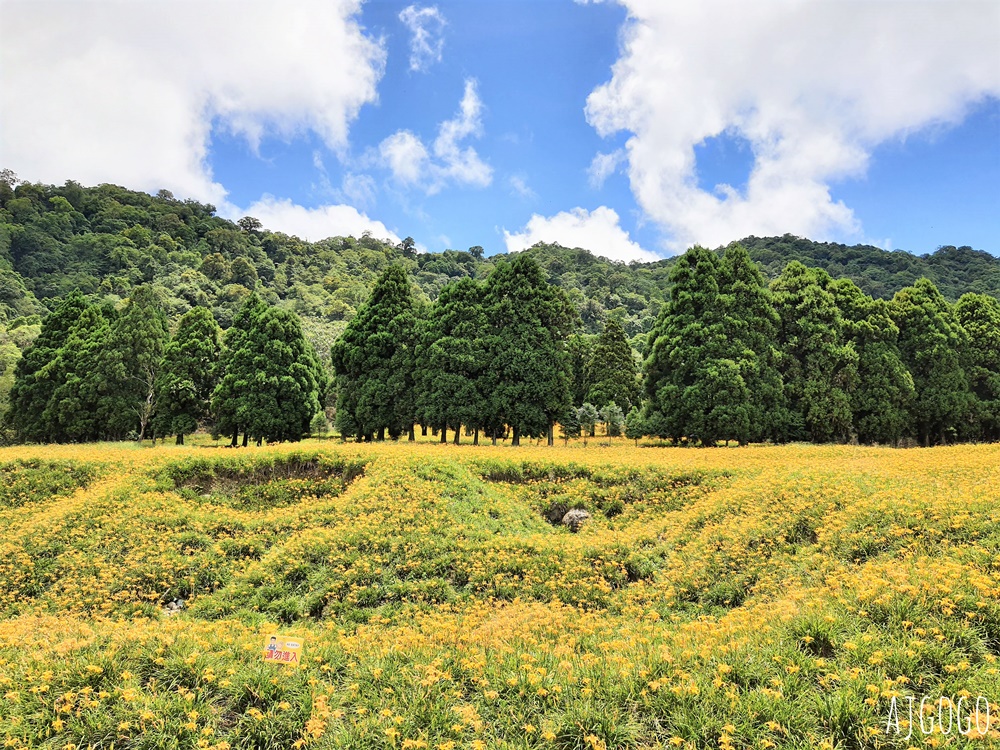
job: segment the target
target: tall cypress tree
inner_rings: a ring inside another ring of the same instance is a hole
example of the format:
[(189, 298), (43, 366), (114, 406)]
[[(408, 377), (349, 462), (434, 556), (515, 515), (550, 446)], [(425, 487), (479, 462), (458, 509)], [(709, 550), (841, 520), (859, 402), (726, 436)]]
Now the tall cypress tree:
[(482, 305), (483, 289), (481, 284), (467, 277), (445, 286), (426, 319), (417, 356), (418, 413), (422, 421), (444, 431), (448, 427), (455, 429), (455, 442), (459, 443), (462, 424), (475, 430), (476, 440), (483, 425), (484, 384), (486, 315)]
[(896, 443), (907, 434), (909, 426), (909, 406), (914, 394), (912, 377), (902, 361), (898, 346), (898, 328), (892, 320), (887, 301), (870, 299), (852, 280), (844, 278), (834, 281), (828, 285), (842, 316), (845, 335), (858, 355), (858, 375), (856, 386), (850, 394), (854, 428), (860, 443)]
[(110, 324), (99, 307), (90, 305), (71, 328), (68, 338), (53, 362), (53, 370), (59, 383), (43, 412), (42, 419), (48, 430), (48, 440), (54, 442), (80, 442), (119, 437), (111, 433), (103, 407), (108, 385), (102, 371), (111, 333)]
[(970, 436), (990, 440), (1000, 439), (1000, 301), (988, 295), (968, 293), (959, 298), (955, 310), (958, 320), (968, 335), (967, 357), (964, 364), (975, 400), (975, 432)]
[(212, 412), (215, 421), (214, 434), (232, 435), (231, 445), (236, 446), (239, 432), (244, 431), (244, 446), (250, 438), (247, 430), (252, 418), (252, 406), (249, 395), (255, 370), (255, 353), (252, 341), (252, 331), (267, 308), (261, 299), (255, 294), (250, 294), (247, 298), (224, 337), (224, 344), (219, 366), (219, 381), (212, 394)]
[(195, 307), (183, 315), (172, 338), (165, 348), (162, 366), (156, 381), (156, 409), (154, 424), (157, 435), (175, 434), (177, 444), (183, 444), (185, 435), (195, 431), (201, 421), (209, 416), (211, 395), (218, 381), (218, 368), (221, 349), (221, 332), (208, 308)]
[(718, 257), (702, 247), (695, 247), (680, 257), (671, 272), (672, 285), (669, 300), (662, 310), (650, 337), (649, 353), (644, 364), (645, 392), (648, 400), (643, 418), (649, 434), (676, 439), (684, 437), (712, 446), (718, 439), (744, 439), (751, 426), (751, 395), (727, 344), (726, 306), (720, 290), (720, 265)]
[(553, 426), (569, 406), (569, 364), (566, 351), (566, 340), (573, 326), (573, 310), (564, 293), (547, 282), (540, 265), (528, 255), (520, 254), (509, 261), (499, 261), (486, 281), (484, 301), (488, 327), (485, 342), (487, 360), (485, 390), (489, 394), (486, 423), (494, 430), (500, 425), (508, 425), (512, 432), (512, 445), (519, 445), (521, 436), (541, 436), (547, 433), (551, 444)]
[(974, 403), (962, 361), (968, 342), (967, 335), (947, 302), (930, 279), (920, 278), (914, 285), (898, 291), (891, 302), (891, 314), (899, 329), (899, 349), (914, 381), (915, 397), (911, 403), (910, 420), (919, 439), (925, 444), (950, 442), (970, 434)]
[(780, 319), (779, 340), (782, 352), (781, 366), (785, 390), (795, 423), (786, 438), (793, 439), (806, 439), (816, 442), (843, 441), (850, 439), (852, 432), (851, 392), (857, 382), (857, 354), (844, 335), (842, 319), (832, 294), (825, 288), (831, 280), (824, 270), (808, 268), (794, 260), (771, 285), (775, 306)]
[(637, 376), (637, 367), (632, 348), (618, 319), (610, 318), (594, 345), (587, 367), (586, 376), (590, 386), (585, 400), (602, 409), (610, 402), (615, 402), (623, 411), (628, 412), (640, 401), (640, 386)]
[(397, 264), (386, 269), (377, 281), (369, 298), (330, 350), (337, 383), (337, 427), (342, 435), (356, 435), (360, 439), (369, 439), (377, 433), (381, 440), (387, 430), (393, 439), (413, 427), (416, 416), (414, 379), (418, 310), (405, 269)]
[(722, 303), (725, 314), (724, 324), (729, 358), (733, 360), (746, 387), (749, 398), (746, 420), (738, 423), (747, 427), (746, 431), (734, 431), (732, 437), (742, 443), (770, 438), (776, 439), (786, 432), (789, 416), (785, 401), (783, 381), (777, 366), (780, 354), (775, 345), (777, 330), (780, 321), (764, 278), (759, 268), (742, 245), (736, 243), (726, 248), (720, 267)]
[(78, 290), (74, 290), (62, 300), (52, 313), (43, 320), (40, 332), (34, 343), (24, 352), (15, 369), (15, 380), (11, 391), (9, 420), (19, 438), (23, 440), (45, 442), (53, 440), (53, 433), (42, 416), (54, 392), (62, 384), (61, 375), (56, 363), (60, 351), (64, 346), (74, 325), (89, 306), (85, 298)]
[(155, 382), (169, 336), (167, 319), (156, 291), (148, 285), (142, 285), (133, 290), (124, 308), (112, 324), (105, 349), (102, 354), (99, 371), (102, 382), (101, 417), (111, 438), (122, 438), (134, 431), (139, 441), (144, 438), (155, 407)]
[(298, 316), (290, 311), (269, 307), (255, 318), (249, 334), (247, 346), (252, 354), (252, 370), (248, 378), (250, 389), (245, 395), (247, 419), (244, 430), (260, 444), (264, 439), (270, 442), (296, 441), (309, 432), (312, 419), (320, 409), (321, 399), (326, 389), (326, 377), (312, 347), (305, 338)]

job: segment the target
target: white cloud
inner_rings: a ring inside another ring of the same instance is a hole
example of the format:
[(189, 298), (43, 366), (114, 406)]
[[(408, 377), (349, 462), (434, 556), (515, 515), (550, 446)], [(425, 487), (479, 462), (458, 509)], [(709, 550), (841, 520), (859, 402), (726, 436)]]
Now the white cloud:
[(213, 179), (207, 160), (212, 125), (245, 136), (254, 148), (266, 133), (288, 137), (304, 129), (316, 131), (331, 149), (346, 150), (349, 126), (363, 105), (376, 99), (376, 87), (384, 68), (385, 52), (381, 43), (365, 35), (357, 22), (359, 0), (304, 0), (195, 3), (83, 2), (4, 2), (0, 34), (0, 163), (27, 179), (58, 183), (70, 178), (89, 184), (111, 180), (140, 190), (166, 188), (180, 195), (225, 205), (226, 189)]
[(444, 17), (436, 6), (426, 7), (410, 5), (399, 14), (399, 18), (407, 27), (411, 33), (409, 62), (411, 71), (424, 72), (435, 62), (441, 62), (444, 43), (443, 31), (446, 24)]
[(420, 186), (429, 194), (437, 193), (450, 183), (482, 187), (488, 186), (492, 181), (492, 168), (482, 160), (473, 147), (461, 145), (464, 140), (482, 133), (482, 103), (478, 96), (475, 81), (467, 78), (459, 110), (455, 117), (440, 124), (437, 136), (429, 150), (418, 136), (407, 130), (398, 131), (381, 142), (378, 148), (381, 163), (391, 171), (396, 181), (405, 186)]
[[(931, 2), (841, 2), (830, 0), (749, 3), (732, 0), (620, 0), (631, 15), (622, 36), (622, 55), (614, 65), (612, 79), (592, 92), (586, 106), (587, 119), (604, 137), (624, 130), (632, 134), (626, 146), (631, 187), (641, 208), (670, 233), (674, 250), (696, 242), (712, 246), (748, 235), (792, 233), (816, 238), (857, 236), (862, 230), (850, 207), (832, 199), (829, 186), (837, 179), (863, 176), (874, 146), (887, 140), (903, 138), (929, 126), (959, 123), (971, 104), (987, 96), (1000, 96), (1000, 3), (979, 1)], [(716, 195), (698, 188), (694, 146), (725, 131), (750, 141), (755, 160), (745, 191), (724, 187)]]
[(373, 220), (350, 205), (328, 205), (310, 208), (295, 204), (290, 199), (278, 199), (270, 195), (265, 195), (239, 214), (252, 216), (260, 220), (265, 228), (296, 236), (309, 241), (317, 241), (334, 236), (350, 236), (359, 237), (367, 230), (376, 238), (390, 240), (394, 243), (400, 243), (400, 238), (380, 221)]
[(529, 200), (534, 200), (538, 198), (537, 194), (527, 183), (524, 177), (517, 175), (513, 175), (508, 178), (508, 183), (513, 193), (522, 198)]
[(595, 155), (588, 170), (588, 179), (589, 183), (594, 189), (598, 189), (602, 187), (607, 178), (617, 171), (619, 166), (627, 158), (624, 149), (619, 149), (611, 153), (599, 153)]
[(628, 232), (621, 228), (618, 214), (609, 207), (601, 206), (590, 212), (582, 208), (576, 208), (547, 218), (534, 213), (521, 233), (510, 233), (504, 229), (504, 238), (508, 252), (518, 252), (539, 242), (556, 243), (569, 248), (579, 247), (590, 250), (596, 255), (619, 261), (650, 261), (659, 259), (657, 255), (644, 249), (630, 238)]

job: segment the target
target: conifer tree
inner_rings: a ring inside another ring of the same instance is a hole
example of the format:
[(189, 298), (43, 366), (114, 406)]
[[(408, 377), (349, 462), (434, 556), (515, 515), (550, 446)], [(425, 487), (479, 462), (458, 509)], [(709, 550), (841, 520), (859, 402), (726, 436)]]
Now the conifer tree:
[(381, 440), (387, 430), (394, 439), (406, 431), (412, 431), (416, 416), (414, 377), (418, 311), (405, 269), (397, 264), (386, 269), (377, 281), (368, 299), (330, 350), (337, 383), (337, 427), (342, 435), (355, 435), (360, 439), (370, 440), (376, 433)]
[(212, 394), (212, 411), (215, 422), (213, 429), (215, 435), (232, 435), (231, 445), (236, 446), (240, 430), (244, 432), (244, 446), (250, 438), (247, 430), (252, 418), (252, 407), (249, 396), (255, 369), (255, 353), (252, 340), (252, 331), (267, 307), (255, 293), (247, 297), (224, 338), (224, 345), (219, 364), (219, 381)]
[(902, 361), (897, 342), (899, 331), (889, 313), (889, 304), (884, 300), (872, 300), (851, 279), (839, 279), (827, 285), (842, 315), (845, 336), (857, 354), (857, 383), (850, 395), (854, 428), (859, 442), (895, 444), (906, 435), (909, 427), (909, 406), (914, 394), (913, 379)]
[(726, 333), (728, 356), (735, 362), (748, 394), (746, 417), (737, 420), (738, 429), (731, 430), (727, 436), (741, 443), (777, 438), (784, 433), (789, 420), (781, 375), (778, 369), (779, 353), (775, 345), (779, 320), (769, 289), (759, 268), (742, 245), (735, 243), (726, 248), (720, 266), (720, 292), (725, 314), (724, 326)]
[(990, 295), (967, 293), (960, 298), (954, 310), (959, 322), (969, 336), (965, 366), (975, 400), (975, 437), (994, 441), (1000, 439), (1000, 301)]
[(500, 261), (486, 280), (484, 303), (488, 327), (485, 339), (487, 358), (485, 389), (489, 395), (486, 422), (493, 425), (506, 424), (512, 429), (512, 445), (519, 445), (521, 436), (538, 437), (548, 434), (550, 445), (553, 438), (552, 427), (570, 404), (568, 361), (565, 343), (573, 324), (573, 310), (564, 293), (547, 282), (539, 264), (528, 255), (520, 254), (510, 261)]
[(644, 419), (651, 434), (676, 440), (684, 437), (713, 446), (718, 439), (743, 439), (750, 429), (751, 396), (737, 364), (731, 355), (726, 335), (726, 304), (720, 290), (720, 264), (717, 256), (704, 248), (694, 247), (679, 259), (672, 270), (670, 299), (663, 309), (650, 337), (650, 350), (644, 366), (647, 403)]
[(102, 393), (100, 415), (109, 437), (121, 439), (134, 431), (140, 443), (144, 438), (155, 406), (155, 383), (169, 335), (167, 319), (156, 291), (151, 286), (143, 285), (134, 289), (121, 312), (112, 323), (106, 345), (102, 353), (96, 376), (101, 378), (100, 388)]
[(771, 286), (775, 307), (780, 319), (779, 340), (782, 352), (781, 367), (785, 389), (794, 422), (785, 438), (790, 439), (807, 439), (815, 442), (848, 441), (852, 434), (851, 393), (857, 383), (857, 353), (845, 338), (842, 319), (832, 294), (826, 288), (831, 280), (827, 273), (819, 269), (809, 269), (797, 261), (789, 264)]
[(56, 363), (60, 351), (65, 344), (73, 327), (89, 304), (79, 290), (74, 290), (61, 301), (52, 313), (43, 319), (39, 335), (33, 344), (24, 352), (15, 369), (15, 379), (11, 390), (9, 420), (20, 440), (44, 442), (54, 440), (53, 435), (43, 417), (55, 390), (62, 384), (61, 375)]
[(968, 346), (967, 334), (958, 321), (951, 307), (929, 279), (921, 278), (914, 285), (898, 291), (891, 302), (891, 313), (899, 331), (899, 346), (902, 357), (913, 378), (915, 393), (910, 410), (910, 421), (919, 440), (925, 445), (953, 441), (970, 433), (973, 405), (968, 378), (962, 367), (963, 354)]
[(629, 410), (639, 401), (640, 385), (637, 376), (637, 367), (632, 348), (619, 321), (612, 317), (607, 322), (603, 331), (594, 344), (590, 359), (587, 366), (587, 380), (590, 384), (586, 399), (600, 409), (604, 408), (609, 402), (614, 402), (625, 411)]
[(483, 286), (469, 277), (445, 285), (423, 324), (416, 360), (417, 412), (421, 422), (436, 426), (444, 436), (446, 428), (454, 429), (456, 445), (460, 440), (461, 429), (464, 425), (474, 430), (476, 444), (484, 422), (483, 405), (486, 400), (484, 386), (486, 318), (482, 303)]
[(183, 315), (171, 340), (165, 347), (163, 361), (156, 383), (156, 410), (154, 425), (157, 435), (176, 435), (176, 442), (181, 446), (184, 442), (184, 436), (195, 431), (201, 421), (207, 418), (210, 412), (211, 395), (218, 381), (218, 370), (221, 351), (221, 333), (210, 311), (202, 307), (195, 307)]
[(59, 383), (42, 414), (42, 421), (48, 431), (47, 440), (51, 442), (81, 442), (120, 437), (110, 433), (104, 410), (107, 393), (107, 382), (102, 372), (112, 328), (98, 306), (89, 306), (75, 323), (53, 362), (53, 374)]

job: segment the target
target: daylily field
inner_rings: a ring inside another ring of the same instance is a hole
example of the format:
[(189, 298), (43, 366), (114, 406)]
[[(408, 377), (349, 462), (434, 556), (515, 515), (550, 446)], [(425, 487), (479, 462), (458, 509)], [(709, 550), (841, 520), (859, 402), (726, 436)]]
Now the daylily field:
[[(837, 445), (696, 449), (572, 443), (551, 448), (392, 443), (365, 445), (329, 440), (265, 448), (81, 446), (0, 449), (0, 502), (6, 521), (0, 548), (0, 746), (15, 748), (548, 748), (592, 750), (619, 748), (987, 747), (1000, 736), (1000, 445), (898, 450)], [(294, 636), (304, 644), (301, 668), (264, 662), (264, 640), (270, 632)], [(547, 519), (573, 507), (592, 514), (576, 533)], [(925, 700), (923, 726), (908, 727), (908, 699)]]

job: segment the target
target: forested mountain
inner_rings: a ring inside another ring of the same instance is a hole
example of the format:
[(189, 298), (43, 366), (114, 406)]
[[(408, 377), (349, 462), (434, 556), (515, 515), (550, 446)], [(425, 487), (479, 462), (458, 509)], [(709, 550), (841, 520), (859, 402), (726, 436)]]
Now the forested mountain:
[[(1000, 399), (996, 354), (1000, 332), (1000, 259), (968, 248), (947, 247), (927, 256), (785, 238), (755, 238), (652, 263), (614, 263), (584, 250), (541, 243), (515, 256), (485, 257), (481, 247), (421, 255), (410, 237), (397, 244), (369, 236), (332, 238), (312, 243), (267, 230), (251, 216), (234, 223), (218, 217), (210, 205), (107, 186), (19, 184), (5, 171), (0, 182), (0, 417), (21, 439), (59, 442), (176, 433), (178, 439), (207, 420), (218, 433), (255, 440), (298, 439), (336, 398), (336, 424), (343, 434), (397, 436), (415, 424), (477, 433), (539, 436), (564, 419), (592, 432), (597, 417), (611, 429), (711, 444), (717, 439), (895, 442), (911, 436), (929, 442), (996, 437)], [(638, 391), (641, 358), (645, 400)]]

